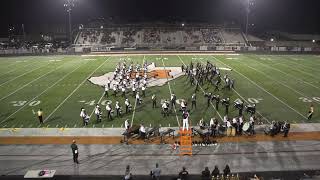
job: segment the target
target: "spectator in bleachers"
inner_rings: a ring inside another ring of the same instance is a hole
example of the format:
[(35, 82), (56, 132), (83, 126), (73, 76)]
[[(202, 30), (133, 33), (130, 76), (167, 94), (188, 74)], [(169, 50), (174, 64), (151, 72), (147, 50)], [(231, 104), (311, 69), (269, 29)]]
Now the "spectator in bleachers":
[(189, 174), (185, 167), (184, 168), (183, 166), (182, 171), (179, 172), (179, 179), (182, 180), (187, 180)]
[(223, 170), (224, 174), (224, 176), (226, 176), (230, 174), (231, 173), (229, 165), (226, 165), (225, 169)]
[(210, 171), (207, 166), (206, 168), (205, 166), (205, 170), (203, 171), (202, 172), (202, 180), (209, 180), (210, 178)]
[(214, 170), (212, 171), (211, 175), (215, 177), (219, 175), (220, 174), (220, 170), (219, 172), (218, 166), (215, 166)]
[(159, 167), (158, 163), (156, 163), (156, 168), (155, 168), (151, 171), (151, 175), (153, 179), (159, 180), (160, 179), (161, 169)]
[(127, 165), (125, 173), (124, 180), (132, 180), (132, 175), (130, 171), (130, 165)]

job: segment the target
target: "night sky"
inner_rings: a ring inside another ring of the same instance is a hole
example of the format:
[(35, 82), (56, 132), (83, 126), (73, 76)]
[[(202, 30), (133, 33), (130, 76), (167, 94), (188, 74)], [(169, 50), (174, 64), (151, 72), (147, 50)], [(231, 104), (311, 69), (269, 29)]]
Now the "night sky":
[[(186, 23), (199, 22), (218, 24), (231, 23), (231, 22), (243, 25), (245, 21), (245, 4), (246, 0), (76, 0), (77, 2), (73, 12), (73, 24), (87, 23), (89, 19), (102, 18), (110, 19), (111, 16), (116, 22), (121, 23), (156, 22), (156, 21), (169, 22), (173, 20), (181, 21)], [(256, 24), (254, 30), (262, 32), (272, 30), (279, 30), (298, 33), (316, 33), (320, 34), (320, 0), (253, 0), (254, 4), (251, 8), (250, 19), (250, 23)], [(26, 27), (31, 26), (36, 27), (42, 24), (66, 24), (66, 13), (63, 5), (65, 0), (2, 0), (0, 10), (0, 36), (6, 36), (9, 25), (21, 26), (23, 23)]]

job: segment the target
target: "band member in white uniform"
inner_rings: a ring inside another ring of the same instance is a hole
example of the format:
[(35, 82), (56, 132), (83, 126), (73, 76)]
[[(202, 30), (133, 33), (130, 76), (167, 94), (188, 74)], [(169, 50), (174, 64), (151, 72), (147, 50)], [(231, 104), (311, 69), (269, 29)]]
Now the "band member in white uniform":
[(125, 121), (125, 128), (127, 131), (130, 127), (128, 120), (127, 118)]
[(101, 122), (101, 111), (99, 105), (97, 104), (95, 108), (95, 112), (94, 110), (95, 113), (97, 122)]
[(109, 101), (106, 106), (107, 113), (107, 117), (110, 121), (112, 119), (111, 110), (112, 112), (111, 104)]
[(89, 125), (88, 124), (88, 116), (84, 108), (81, 108), (80, 116), (83, 120), (83, 126)]
[(168, 106), (166, 101), (164, 101), (162, 105), (163, 113), (164, 118), (166, 116), (168, 116)]
[(120, 108), (121, 108), (118, 101), (116, 101), (116, 103), (115, 107), (117, 116), (120, 116)]
[(126, 113), (130, 112), (130, 102), (127, 98), (125, 101), (126, 111)]
[(138, 91), (136, 94), (136, 100), (139, 106), (141, 103), (141, 101), (140, 96)]

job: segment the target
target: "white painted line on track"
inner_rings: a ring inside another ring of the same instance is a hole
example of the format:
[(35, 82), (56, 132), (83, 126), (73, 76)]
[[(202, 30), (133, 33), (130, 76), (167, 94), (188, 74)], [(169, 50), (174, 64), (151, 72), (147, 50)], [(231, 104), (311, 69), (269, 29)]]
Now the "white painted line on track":
[(43, 65), (33, 69), (18, 76), (16, 76), (16, 77), (4, 82), (1, 84), (0, 83), (0, 87), (10, 82), (14, 81), (14, 80), (19, 78), (34, 71), (39, 69), (43, 67), (48, 65), (50, 63)]
[(69, 94), (57, 107), (48, 115), (44, 121), (44, 122), (48, 120), (63, 104), (78, 90), (81, 86), (83, 84), (101, 67), (107, 62), (110, 57), (109, 57), (99, 66), (87, 77)]
[(80, 68), (82, 65), (81, 63), (78, 67), (66, 74), (61, 78), (49, 87), (47, 88), (39, 94), (30, 100), (26, 103), (13, 113), (6, 118), (0, 122), (0, 124), (6, 121), (15, 114), (19, 112), (21, 110), (31, 102), (46, 92), (57, 84), (64, 79), (69, 75)]
[[(289, 105), (274, 95), (259, 85), (246, 76), (239, 72), (235, 69), (232, 69), (240, 75), (247, 79), (248, 80), (253, 84), (260, 88), (262, 90), (267, 93), (280, 102), (286, 106), (290, 109), (297, 113), (298, 114), (302, 117), (303, 117), (303, 119), (308, 119), (305, 116), (298, 111), (293, 108)], [(216, 58), (217, 57), (212, 56), (214, 59), (218, 61), (222, 64), (224, 64), (224, 65), (232, 68), (232, 67), (227, 65), (221, 61)], [(305, 122), (303, 120), (301, 121)]]
[(6, 96), (2, 97), (0, 100), (1, 101), (6, 98), (14, 94), (20, 90), (24, 88), (34, 82), (42, 78), (43, 77), (44, 77), (49, 74), (63, 67), (64, 67), (65, 64), (60, 65), (59, 67), (55, 68), (52, 70), (42, 75), (26, 84), (25, 84), (11, 93)]
[[(170, 95), (169, 97), (171, 97), (172, 93), (170, 82), (168, 78), (168, 74), (166, 74), (167, 81), (169, 89)], [(175, 106), (173, 106), (173, 108), (175, 112), (176, 119), (178, 124), (178, 127), (180, 127), (180, 124), (179, 119), (177, 115), (177, 112)], [(166, 72), (166, 67), (164, 62), (163, 59), (164, 58), (161, 58), (164, 69)]]
[[(211, 105), (217, 113), (221, 120), (223, 121), (223, 119), (220, 113), (219, 114), (219, 110), (218, 112), (215, 107), (211, 101), (210, 102)], [(182, 59), (179, 55), (177, 55), (181, 62), (186, 66), (186, 65)], [(198, 82), (200, 88), (204, 94), (205, 93), (206, 93), (200, 84)], [(198, 80), (196, 79), (195, 79), (196, 81)]]

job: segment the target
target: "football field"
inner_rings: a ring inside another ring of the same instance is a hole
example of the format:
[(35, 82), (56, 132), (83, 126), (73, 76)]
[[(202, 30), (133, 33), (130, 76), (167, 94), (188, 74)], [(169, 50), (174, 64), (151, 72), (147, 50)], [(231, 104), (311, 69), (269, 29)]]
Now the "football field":
[[(112, 120), (107, 120), (105, 106), (108, 101), (114, 102), (119, 101), (121, 106), (124, 107), (125, 98), (118, 96), (103, 97), (104, 88), (87, 81), (91, 77), (96, 77), (114, 71), (116, 64), (124, 60), (131, 61), (135, 64), (146, 62), (150, 63), (154, 62), (157, 67), (180, 67), (184, 64), (188, 66), (191, 62), (206, 64), (207, 60), (222, 69), (229, 68), (233, 70), (221, 70), (222, 77), (227, 73), (235, 82), (235, 87), (232, 91), (226, 90), (214, 91), (214, 87), (207, 83), (201, 86), (197, 94), (197, 109), (191, 110), (190, 117), (192, 124), (196, 124), (202, 117), (208, 123), (211, 117), (215, 117), (221, 121), (224, 115), (224, 109), (221, 105), (217, 112), (212, 104), (207, 108), (207, 101), (204, 92), (212, 92), (219, 95), (223, 98), (230, 97), (231, 101), (229, 113), (230, 117), (237, 116), (238, 110), (232, 107), (235, 100), (240, 100), (247, 104), (257, 103), (256, 115), (262, 123), (267, 123), (273, 120), (279, 121), (284, 120), (294, 123), (303, 123), (320, 122), (320, 116), (318, 112), (320, 105), (320, 56), (316, 55), (257, 55), (253, 54), (213, 55), (144, 55), (104, 56), (37, 56), (15, 57), (0, 57), (0, 128), (30, 128), (38, 127), (59, 128), (63, 127), (72, 128), (82, 127), (82, 121), (79, 115), (81, 106), (85, 108), (88, 114), (92, 116), (87, 127), (122, 127), (126, 119), (135, 124), (143, 123), (147, 126), (160, 125), (164, 127), (177, 126), (182, 114), (178, 111), (171, 111), (170, 116), (164, 118), (161, 113), (160, 99), (170, 99), (170, 92), (174, 92), (178, 99), (184, 99), (190, 102), (192, 95), (195, 91), (195, 86), (191, 86), (186, 76), (179, 77), (160, 87), (147, 87), (146, 94), (141, 105), (135, 105), (135, 101), (130, 92), (128, 94), (129, 99), (133, 105), (133, 113), (125, 114), (121, 117), (116, 117)], [(94, 108), (97, 103), (101, 105), (103, 113), (102, 122), (97, 123), (94, 114)], [(35, 114), (40, 107), (44, 113), (44, 124), (40, 125)], [(314, 105), (315, 113), (311, 120), (306, 119), (310, 104)], [(156, 93), (158, 101), (157, 108), (153, 110), (151, 95)], [(246, 112), (244, 117), (248, 119)]]

